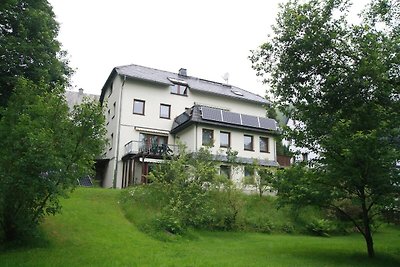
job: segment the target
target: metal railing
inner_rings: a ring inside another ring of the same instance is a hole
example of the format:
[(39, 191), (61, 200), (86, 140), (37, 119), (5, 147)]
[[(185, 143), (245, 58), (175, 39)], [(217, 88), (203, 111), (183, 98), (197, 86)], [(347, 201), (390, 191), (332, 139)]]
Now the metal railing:
[(125, 144), (125, 154), (123, 155), (131, 154), (135, 154), (142, 153), (151, 156), (160, 156), (158, 157), (167, 156), (178, 155), (179, 153), (179, 148), (177, 145), (165, 144), (156, 144), (143, 141), (135, 141), (133, 140)]

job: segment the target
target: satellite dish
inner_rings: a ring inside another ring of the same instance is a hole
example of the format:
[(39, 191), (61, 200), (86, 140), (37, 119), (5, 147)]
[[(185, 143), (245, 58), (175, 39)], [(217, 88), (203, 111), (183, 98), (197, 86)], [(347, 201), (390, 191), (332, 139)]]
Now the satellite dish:
[(228, 84), (229, 78), (229, 74), (227, 71), (226, 73), (222, 75), (223, 80), (227, 83), (225, 84)]

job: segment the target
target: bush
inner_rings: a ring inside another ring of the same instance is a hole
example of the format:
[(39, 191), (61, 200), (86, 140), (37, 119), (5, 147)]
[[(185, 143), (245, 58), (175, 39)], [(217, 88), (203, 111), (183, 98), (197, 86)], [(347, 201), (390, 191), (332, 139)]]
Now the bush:
[(267, 218), (265, 216), (262, 216), (258, 217), (254, 217), (246, 218), (245, 221), (246, 226), (245, 229), (251, 231), (259, 232), (264, 233), (271, 233), (275, 228), (274, 224)]
[(210, 193), (210, 211), (212, 211), (212, 216), (209, 221), (207, 228), (211, 229), (228, 230), (232, 230), (238, 228), (238, 221), (242, 214), (243, 204), (244, 204), (241, 190), (236, 188), (231, 181), (226, 180), (224, 186), (220, 189), (213, 189)]
[(320, 236), (329, 237), (331, 232), (332, 232), (333, 227), (331, 222), (325, 219), (317, 219), (307, 225), (306, 228), (308, 232), (314, 235)]
[(295, 227), (292, 225), (288, 223), (284, 224), (281, 227), (282, 232), (290, 234), (295, 232)]

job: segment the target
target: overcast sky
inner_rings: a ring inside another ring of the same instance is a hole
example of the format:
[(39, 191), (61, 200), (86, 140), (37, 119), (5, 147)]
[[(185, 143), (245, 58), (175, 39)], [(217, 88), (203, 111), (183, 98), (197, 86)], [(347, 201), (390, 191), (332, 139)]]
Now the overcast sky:
[(188, 75), (224, 83), (222, 76), (229, 72), (229, 83), (263, 96), (266, 88), (257, 78), (248, 58), (251, 49), (255, 49), (265, 41), (278, 12), (278, 3), (286, 0), (249, 0), (245, 1), (213, 0), (190, 1), (176, 0), (49, 0), (60, 26), (59, 39), (69, 54), (70, 64), (77, 71), (72, 80), (74, 89), (83, 88), (87, 93), (100, 94), (101, 89), (113, 67), (123, 65), (136, 64), (177, 73), (181, 67), (188, 69)]

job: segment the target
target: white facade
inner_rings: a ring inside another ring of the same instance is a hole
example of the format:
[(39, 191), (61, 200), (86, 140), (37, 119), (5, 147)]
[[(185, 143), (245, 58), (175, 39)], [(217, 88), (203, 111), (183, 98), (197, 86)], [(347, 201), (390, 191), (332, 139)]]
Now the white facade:
[[(144, 177), (148, 171), (148, 162), (155, 162), (160, 161), (160, 157), (155, 157), (150, 154), (143, 156), (143, 146), (147, 149), (154, 148), (151, 143), (157, 143), (155, 147), (159, 149), (167, 147), (173, 152), (178, 140), (186, 145), (189, 152), (196, 152), (203, 144), (203, 129), (213, 130), (213, 142), (212, 153), (217, 154), (226, 151), (226, 147), (220, 147), (220, 138), (221, 132), (229, 133), (231, 149), (238, 151), (238, 157), (248, 159), (257, 159), (269, 162), (271, 166), (276, 166), (276, 157), (275, 132), (271, 130), (233, 125), (222, 122), (209, 121), (202, 118), (200, 113), (199, 121), (189, 121), (179, 129), (171, 132), (175, 118), (185, 112), (190, 113), (194, 106), (198, 107), (205, 106), (231, 112), (265, 118), (265, 107), (266, 101), (261, 97), (248, 92), (239, 88), (196, 78), (134, 65), (115, 68), (104, 85), (100, 99), (105, 107), (109, 145), (103, 155), (102, 165), (103, 187), (112, 187), (121, 188), (136, 183), (146, 182)], [(244, 135), (253, 140), (252, 150), (244, 150)], [(268, 151), (260, 152), (260, 136), (264, 145), (267, 140)]]

